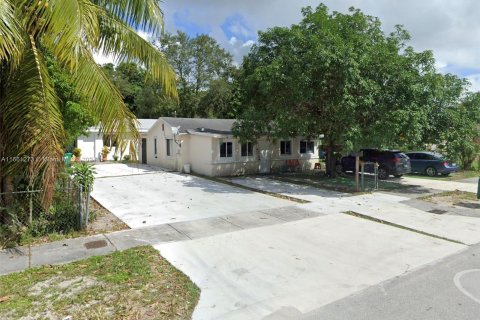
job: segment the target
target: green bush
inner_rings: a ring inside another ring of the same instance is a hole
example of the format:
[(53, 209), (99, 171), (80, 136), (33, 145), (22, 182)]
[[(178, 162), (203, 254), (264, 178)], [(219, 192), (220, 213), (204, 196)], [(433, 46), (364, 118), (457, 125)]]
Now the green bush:
[(129, 160), (130, 162), (130, 155), (124, 155), (123, 160), (128, 162)]
[(96, 172), (93, 166), (87, 163), (78, 163), (73, 166), (69, 169), (71, 174), (74, 181), (80, 184), (85, 192), (86, 192), (87, 189), (92, 187), (94, 182), (94, 175)]

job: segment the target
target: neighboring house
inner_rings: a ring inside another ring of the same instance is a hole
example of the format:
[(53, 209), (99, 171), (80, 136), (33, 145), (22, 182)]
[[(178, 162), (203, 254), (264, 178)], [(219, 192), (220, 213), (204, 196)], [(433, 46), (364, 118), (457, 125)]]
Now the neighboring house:
[(209, 176), (226, 176), (261, 173), (268, 173), (287, 169), (304, 170), (309, 170), (314, 168), (315, 163), (319, 162), (318, 152), (319, 142), (296, 137), (274, 140), (263, 138), (257, 141), (242, 143), (232, 135), (232, 126), (236, 120), (224, 119), (179, 118), (163, 117), (157, 120), (146, 133), (142, 134), (140, 161), (146, 164), (156, 165), (176, 171), (190, 171)]
[[(105, 145), (109, 147), (110, 151), (107, 157), (107, 160), (113, 160), (113, 155), (118, 154), (119, 158), (125, 155), (130, 155), (130, 151), (128, 147), (123, 150), (117, 150), (117, 145), (109, 136), (105, 136), (100, 133), (98, 127), (92, 127), (87, 130), (88, 135), (78, 137), (76, 141), (75, 146), (81, 149), (81, 159), (84, 161), (100, 161), (102, 158), (102, 149)], [(138, 119), (139, 123), (138, 129), (141, 136), (144, 136), (159, 119)]]

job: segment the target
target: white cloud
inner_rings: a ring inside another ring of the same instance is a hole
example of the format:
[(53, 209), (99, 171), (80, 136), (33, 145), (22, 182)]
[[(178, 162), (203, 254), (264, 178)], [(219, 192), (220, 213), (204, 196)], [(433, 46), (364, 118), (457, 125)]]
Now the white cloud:
[(238, 41), (236, 37), (232, 36), (229, 41), (229, 42), (231, 45), (235, 45), (237, 42)]
[(96, 63), (102, 65), (108, 63), (114, 63), (114, 58), (110, 55), (104, 55), (104, 54), (100, 52), (97, 52), (93, 54), (93, 57)]
[(472, 74), (465, 77), (470, 81), (471, 84), (470, 91), (475, 92), (479, 92), (480, 90), (480, 74)]
[(144, 30), (137, 30), (137, 34), (142, 38), (147, 41), (150, 41), (152, 38), (152, 33), (148, 33), (143, 31)]
[(167, 0), (161, 4), (164, 11), (167, 31), (174, 32), (173, 14), (177, 11), (188, 8), (190, 13), (189, 19), (198, 25), (206, 27), (211, 30), (210, 35), (216, 39), (223, 47), (230, 48), (237, 62), (241, 61), (242, 55), (248, 52), (248, 47), (243, 50), (228, 43), (231, 39), (226, 36), (220, 28), (225, 19), (233, 14), (239, 14), (245, 17), (249, 23), (248, 28), (255, 31), (262, 30), (275, 26), (288, 26), (301, 20), (301, 8), (309, 5), (316, 8), (323, 1), (331, 11), (347, 12), (349, 7), (353, 6), (360, 9), (365, 13), (379, 18), (383, 25), (384, 30), (388, 33), (392, 31), (394, 26), (398, 24), (403, 25), (410, 32), (412, 39), (410, 43), (417, 50), (433, 50), (440, 71), (453, 70), (463, 70), (461, 75), (469, 74), (467, 70), (480, 70), (480, 36), (480, 20), (477, 16), (480, 11), (480, 0), (457, 0), (453, 1), (427, 0), (316, 0), (245, 0), (241, 1), (231, 0)]
[(251, 47), (254, 43), (255, 45), (255, 41), (253, 40), (249, 40), (247, 41), (241, 45), (243, 46), (241, 47)]

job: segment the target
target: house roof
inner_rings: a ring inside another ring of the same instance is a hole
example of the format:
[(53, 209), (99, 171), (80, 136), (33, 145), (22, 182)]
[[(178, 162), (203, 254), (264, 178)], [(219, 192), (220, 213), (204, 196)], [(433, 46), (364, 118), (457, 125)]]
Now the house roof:
[(159, 119), (137, 119), (139, 123), (138, 130), (142, 133), (148, 132), (157, 121)]
[[(149, 131), (152, 127), (158, 120), (159, 119), (137, 119), (139, 123), (137, 129), (138, 129), (140, 133), (145, 133)], [(93, 126), (95, 127), (90, 127), (86, 130), (89, 132), (99, 132), (100, 128), (99, 126)]]
[(196, 133), (208, 135), (232, 135), (232, 127), (236, 119), (217, 119), (195, 118), (184, 118), (162, 117), (162, 119), (172, 127), (179, 127), (179, 133), (187, 133), (194, 134)]

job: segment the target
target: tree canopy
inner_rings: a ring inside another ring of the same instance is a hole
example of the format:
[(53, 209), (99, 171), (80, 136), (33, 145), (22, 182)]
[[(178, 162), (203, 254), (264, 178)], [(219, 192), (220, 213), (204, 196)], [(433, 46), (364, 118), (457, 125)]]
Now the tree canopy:
[[(244, 60), (241, 80), (243, 101), (245, 110), (235, 128), (235, 133), (245, 139), (267, 135), (274, 139), (299, 135), (317, 139), (321, 134), (330, 156), (336, 148), (351, 150), (360, 147), (394, 147), (417, 146), (423, 143), (426, 137), (433, 139), (438, 121), (432, 118), (432, 113), (458, 102), (466, 84), (453, 75), (441, 75), (435, 72), (433, 53), (429, 51), (417, 52), (406, 44), (411, 36), (399, 25), (388, 35), (383, 32), (379, 19), (365, 14), (352, 7), (347, 15), (337, 12), (330, 13), (325, 5), (321, 4), (315, 9), (308, 7), (302, 10), (303, 18), (301, 22), (290, 27), (275, 27), (259, 33), (259, 40)], [(332, 161), (327, 161), (327, 169), (333, 169)]]
[(178, 115), (185, 117), (206, 117), (231, 118), (235, 116), (238, 105), (238, 89), (234, 81), (237, 71), (233, 63), (232, 55), (223, 48), (210, 36), (202, 34), (192, 38), (180, 31), (175, 34), (168, 34), (162, 37), (159, 46), (178, 75), (178, 82), (179, 102)]

